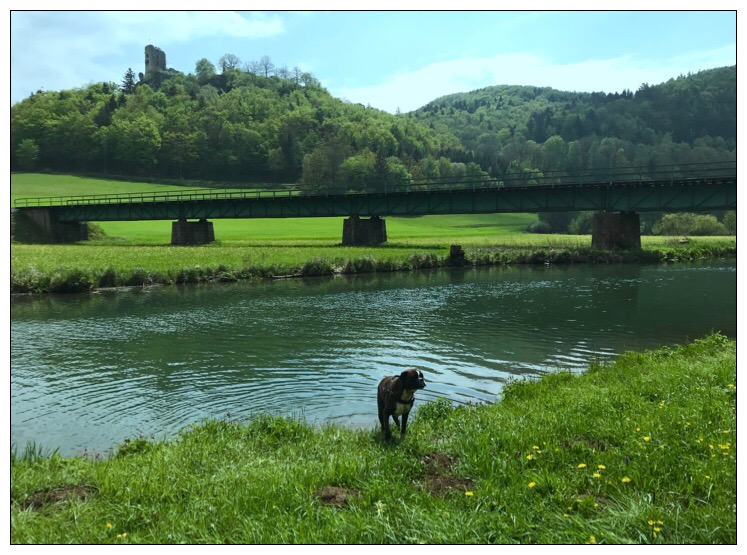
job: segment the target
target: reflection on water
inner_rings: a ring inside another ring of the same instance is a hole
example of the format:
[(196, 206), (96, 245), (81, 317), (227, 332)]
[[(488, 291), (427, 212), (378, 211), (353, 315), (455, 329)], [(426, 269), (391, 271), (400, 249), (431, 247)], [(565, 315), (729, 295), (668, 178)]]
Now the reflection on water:
[(161, 439), (202, 418), (244, 418), (262, 412), (303, 417), (312, 422), (331, 421), (344, 425), (373, 426), (376, 422), (376, 385), (381, 378), (415, 366), (423, 371), (429, 386), (417, 396), (420, 401), (446, 397), (457, 402), (496, 401), (505, 379), (565, 369), (579, 371), (594, 359), (607, 360), (626, 350), (658, 347), (698, 337), (715, 330), (736, 336), (736, 262), (730, 261), (705, 264), (530, 267), (449, 270), (234, 284), (152, 288), (44, 298), (14, 297), (11, 303), (11, 440), (21, 448), (28, 441), (69, 454), (88, 450), (105, 451), (126, 438), (142, 435)]

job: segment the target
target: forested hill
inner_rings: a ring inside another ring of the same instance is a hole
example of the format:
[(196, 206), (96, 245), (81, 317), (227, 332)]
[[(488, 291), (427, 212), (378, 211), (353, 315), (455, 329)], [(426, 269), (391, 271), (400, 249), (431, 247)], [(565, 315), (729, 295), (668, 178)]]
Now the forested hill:
[(99, 172), (123, 175), (251, 182), (298, 182), (310, 188), (332, 185), (356, 188), (404, 184), (417, 177), (420, 160), (440, 160), (444, 172), (481, 175), (478, 165), (463, 162), (466, 155), (452, 133), (434, 131), (426, 123), (333, 98), (311, 74), (280, 76), (226, 68), (219, 74), (209, 61), (202, 59), (196, 64), (196, 75), (169, 70), (145, 74), (145, 82), (134, 82), (134, 72), (128, 70), (121, 85), (114, 83), (99, 83), (72, 90), (38, 92), (11, 107), (11, 164), (14, 169), (71, 172)]
[(642, 84), (635, 93), (628, 90), (616, 94), (567, 92), (546, 88), (523, 86), (494, 86), (466, 93), (452, 94), (435, 100), (408, 115), (431, 126), (434, 130), (456, 134), (466, 150), (474, 152), (476, 162), (494, 175), (527, 169), (576, 171), (630, 165), (641, 167), (652, 165), (693, 163), (736, 159), (736, 65), (679, 77), (658, 85)]
[(308, 188), (339, 186), (355, 189), (405, 185), (412, 180), (490, 175), (499, 178), (507, 172), (528, 170), (578, 172), (604, 168), (734, 160), (736, 156), (736, 66), (720, 68), (617, 94), (567, 92), (526, 86), (498, 86), (439, 98), (413, 113), (396, 115), (333, 98), (313, 76), (307, 73), (251, 71), (224, 64), (219, 74), (208, 60), (197, 61), (194, 75), (171, 70), (146, 75), (136, 84), (132, 70), (127, 72), (122, 83), (99, 83), (72, 90), (38, 92), (11, 107), (11, 165), (12, 169), (103, 173), (123, 175), (213, 180), (297, 182)]

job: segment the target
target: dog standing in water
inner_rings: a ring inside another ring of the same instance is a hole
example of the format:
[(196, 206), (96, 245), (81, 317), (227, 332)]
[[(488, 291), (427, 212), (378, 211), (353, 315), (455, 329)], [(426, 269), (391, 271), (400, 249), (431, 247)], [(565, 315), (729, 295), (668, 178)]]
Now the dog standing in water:
[[(414, 402), (414, 394), (416, 390), (426, 388), (422, 372), (415, 369), (410, 369), (403, 372), (398, 376), (386, 377), (379, 382), (377, 399), (378, 403), (378, 413), (385, 441), (391, 439), (391, 432), (388, 418), (393, 417), (395, 424), (400, 430), (401, 440), (405, 437), (408, 416)], [(399, 416), (402, 416), (402, 423), (400, 427)]]

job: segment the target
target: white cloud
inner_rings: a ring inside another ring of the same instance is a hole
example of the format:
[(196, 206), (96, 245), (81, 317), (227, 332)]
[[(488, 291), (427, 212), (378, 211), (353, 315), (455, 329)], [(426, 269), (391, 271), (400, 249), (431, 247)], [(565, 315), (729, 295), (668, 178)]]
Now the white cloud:
[(636, 90), (641, 83), (658, 84), (678, 75), (736, 63), (736, 45), (706, 51), (698, 51), (675, 57), (665, 61), (638, 59), (627, 56), (610, 59), (594, 59), (568, 64), (553, 63), (536, 54), (514, 53), (485, 58), (465, 58), (435, 63), (414, 71), (395, 74), (380, 84), (364, 87), (342, 87), (336, 90), (330, 89), (332, 94), (394, 113), (398, 107), (404, 112), (414, 110), (441, 96), (496, 85), (518, 85), (547, 86), (561, 90), (587, 92), (597, 91), (619, 92), (625, 89)]
[(254, 39), (277, 35), (285, 31), (282, 18), (277, 14), (222, 12), (157, 12), (153, 11), (93, 12), (40, 12), (14, 12), (11, 17), (11, 101), (17, 101), (41, 87), (51, 90), (79, 87), (90, 81), (120, 81), (122, 73), (122, 64), (112, 64), (109, 56), (128, 57), (138, 62), (133, 67), (139, 66), (145, 44), (164, 46), (212, 37)]

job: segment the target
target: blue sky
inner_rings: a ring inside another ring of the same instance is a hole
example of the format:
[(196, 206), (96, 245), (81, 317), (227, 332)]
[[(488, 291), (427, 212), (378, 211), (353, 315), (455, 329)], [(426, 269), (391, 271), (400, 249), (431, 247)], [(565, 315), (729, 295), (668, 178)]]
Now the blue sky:
[(736, 63), (736, 12), (554, 12), (456, 11), (274, 12), (72, 12), (27, 11), (11, 13), (11, 102), (19, 101), (38, 89), (55, 90), (79, 87), (95, 81), (120, 81), (129, 66), (137, 73), (143, 70), (145, 44), (154, 44), (166, 51), (167, 65), (186, 73), (194, 72), (195, 62), (204, 57), (216, 64), (221, 55), (231, 53), (246, 62), (268, 55), (277, 66), (299, 67), (314, 74), (334, 96), (393, 112), (413, 110), (440, 96), (500, 84), (548, 86), (564, 90), (615, 92), (627, 88), (635, 91), (642, 82), (659, 83), (677, 75)]

